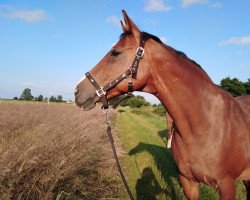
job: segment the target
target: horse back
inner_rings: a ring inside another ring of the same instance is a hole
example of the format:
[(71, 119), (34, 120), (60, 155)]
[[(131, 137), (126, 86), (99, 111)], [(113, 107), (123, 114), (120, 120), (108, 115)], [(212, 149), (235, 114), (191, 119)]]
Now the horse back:
[(250, 106), (250, 95), (245, 95), (243, 96), (239, 96), (234, 98), (239, 102), (245, 104), (248, 106)]

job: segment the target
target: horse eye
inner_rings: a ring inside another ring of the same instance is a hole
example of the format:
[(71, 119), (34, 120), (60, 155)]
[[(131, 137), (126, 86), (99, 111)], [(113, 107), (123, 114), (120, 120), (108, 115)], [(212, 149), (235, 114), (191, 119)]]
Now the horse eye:
[(111, 54), (109, 55), (113, 56), (117, 56), (122, 53), (114, 49), (112, 51), (111, 49)]

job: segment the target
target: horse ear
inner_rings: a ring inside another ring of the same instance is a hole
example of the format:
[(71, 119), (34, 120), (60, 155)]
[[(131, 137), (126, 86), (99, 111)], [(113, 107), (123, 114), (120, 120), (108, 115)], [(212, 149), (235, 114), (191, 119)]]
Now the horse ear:
[(134, 23), (128, 16), (125, 10), (122, 10), (122, 12), (124, 19), (125, 24), (125, 28), (127, 32), (131, 32), (136, 38), (140, 39), (140, 35), (141, 33), (140, 31)]
[(127, 32), (126, 28), (123, 23), (124, 22), (120, 21), (123, 32)]

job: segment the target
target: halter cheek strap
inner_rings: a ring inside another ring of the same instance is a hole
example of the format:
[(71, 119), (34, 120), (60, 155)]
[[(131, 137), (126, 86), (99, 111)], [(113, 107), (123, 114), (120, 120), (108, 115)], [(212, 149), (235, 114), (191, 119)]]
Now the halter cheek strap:
[(102, 102), (103, 106), (105, 109), (108, 108), (108, 102), (106, 96), (106, 91), (103, 90), (103, 87), (100, 87), (99, 85), (90, 74), (91, 73), (86, 72), (88, 73), (85, 74), (86, 76), (95, 88), (96, 89), (96, 93), (100, 98)]
[(127, 98), (128, 98), (132, 97), (132, 93), (134, 90), (134, 84), (132, 80), (136, 78), (139, 63), (144, 54), (144, 47), (146, 42), (148, 38), (143, 34), (141, 34), (141, 39), (139, 48), (136, 51), (135, 57), (131, 66), (127, 70), (114, 80), (105, 86), (103, 87), (100, 86), (90, 74), (88, 71), (85, 75), (93, 86), (95, 87), (96, 91), (96, 93), (99, 97), (102, 102), (103, 106), (102, 105), (103, 109), (105, 109), (109, 108), (107, 97), (107, 91), (113, 88), (123, 80), (128, 77), (131, 76), (131, 78), (128, 82), (128, 92), (126, 96), (115, 102), (113, 106), (114, 108), (118, 106), (120, 102)]

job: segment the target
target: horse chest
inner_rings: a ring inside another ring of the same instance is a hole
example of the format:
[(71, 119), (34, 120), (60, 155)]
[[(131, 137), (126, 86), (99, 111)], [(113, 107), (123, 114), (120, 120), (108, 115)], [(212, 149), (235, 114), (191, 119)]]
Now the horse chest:
[(172, 145), (172, 150), (174, 159), (179, 169), (180, 174), (191, 180), (198, 180), (207, 184), (211, 185), (213, 184), (212, 182), (214, 181), (212, 177), (208, 176), (209, 172), (205, 162), (203, 162), (198, 154), (197, 149), (195, 146), (183, 144), (185, 143), (183, 141), (178, 134), (174, 134)]

